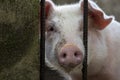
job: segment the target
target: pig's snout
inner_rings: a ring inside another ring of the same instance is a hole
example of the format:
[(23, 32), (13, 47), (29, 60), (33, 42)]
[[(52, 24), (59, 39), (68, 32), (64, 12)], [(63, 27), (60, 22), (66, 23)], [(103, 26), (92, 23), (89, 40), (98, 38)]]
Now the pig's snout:
[(79, 48), (76, 46), (72, 44), (65, 44), (61, 49), (59, 53), (58, 54), (58, 61), (60, 64), (61, 65), (64, 67), (74, 68), (76, 66), (82, 62), (82, 59), (83, 55)]

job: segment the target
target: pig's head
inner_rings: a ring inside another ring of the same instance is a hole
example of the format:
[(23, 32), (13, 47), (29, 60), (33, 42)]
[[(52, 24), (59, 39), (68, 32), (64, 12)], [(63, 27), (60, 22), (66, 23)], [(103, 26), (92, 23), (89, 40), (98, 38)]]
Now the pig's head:
[[(50, 0), (46, 0), (45, 10), (46, 14), (46, 30), (45, 35), (46, 33), (45, 48), (45, 55), (46, 63), (50, 66), (60, 71), (64, 71), (65, 73), (69, 73), (73, 72), (77, 69), (81, 69), (82, 67), (82, 63), (84, 58), (84, 54), (83, 35), (83, 1), (81, 1), (77, 4), (65, 5), (61, 6), (57, 6)], [(92, 64), (96, 63), (96, 65), (101, 65), (103, 61), (104, 61), (107, 54), (106, 53), (106, 44), (104, 39), (105, 39), (104, 35), (103, 35), (105, 27), (112, 21), (112, 17), (106, 15), (94, 2), (90, 1), (89, 2), (88, 8), (89, 10), (88, 15), (89, 19), (88, 34), (88, 67), (90, 63), (92, 67), (93, 66), (95, 66)], [(97, 62), (98, 61), (100, 62)]]

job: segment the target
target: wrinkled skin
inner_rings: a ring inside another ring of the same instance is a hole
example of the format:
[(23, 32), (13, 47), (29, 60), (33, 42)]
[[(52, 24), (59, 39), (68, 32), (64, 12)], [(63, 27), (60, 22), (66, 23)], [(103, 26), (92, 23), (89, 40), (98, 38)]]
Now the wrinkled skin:
[[(59, 71), (67, 80), (81, 80), (81, 76), (82, 76), (81, 72), (82, 66), (82, 62), (74, 67), (63, 67), (59, 62), (58, 58), (58, 54), (63, 46), (68, 43), (76, 45), (80, 50), (83, 56), (82, 59), (83, 62), (84, 55), (83, 36), (83, 3), (81, 0), (79, 3), (75, 4), (68, 5), (56, 6), (52, 1), (48, 0), (46, 2), (46, 33), (45, 47), (46, 51), (45, 56), (46, 62), (48, 66)], [(120, 31), (120, 23), (116, 21), (115, 20), (113, 16), (107, 16), (93, 1), (89, 1), (89, 13), (88, 24), (89, 24), (88, 29), (88, 80), (119, 80), (120, 78), (120, 70), (119, 68), (120, 64), (119, 60), (120, 62), (119, 56), (120, 58), (120, 35), (119, 37)]]

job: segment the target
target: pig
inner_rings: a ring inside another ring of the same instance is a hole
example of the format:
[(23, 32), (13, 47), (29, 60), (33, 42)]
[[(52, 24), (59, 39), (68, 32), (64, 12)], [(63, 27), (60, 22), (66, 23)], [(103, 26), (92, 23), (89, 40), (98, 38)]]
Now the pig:
[[(83, 67), (83, 65), (82, 65), (85, 53), (84, 49), (83, 40), (83, 15), (84, 4), (83, 0), (81, 0), (77, 3), (73, 4), (57, 5), (53, 3), (54, 2), (50, 0), (46, 0), (45, 3), (45, 22), (46, 20), (45, 27), (45, 61), (47, 65), (53, 69), (57, 70), (66, 80), (82, 80), (82, 73), (81, 71)], [(90, 0), (88, 0), (88, 64), (88, 74), (87, 76), (88, 80), (120, 80), (120, 24), (119, 22), (115, 20), (114, 16), (110, 16), (105, 13), (94, 1)]]

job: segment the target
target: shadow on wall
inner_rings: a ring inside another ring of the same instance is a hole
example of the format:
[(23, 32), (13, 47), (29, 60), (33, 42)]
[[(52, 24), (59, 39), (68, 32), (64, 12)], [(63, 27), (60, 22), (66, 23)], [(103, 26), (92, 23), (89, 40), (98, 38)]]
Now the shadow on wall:
[(24, 1), (18, 0), (0, 0), (0, 80), (39, 80), (39, 69), (38, 44), (39, 44), (38, 39), (38, 11), (39, 1), (35, 0), (22, 0)]

